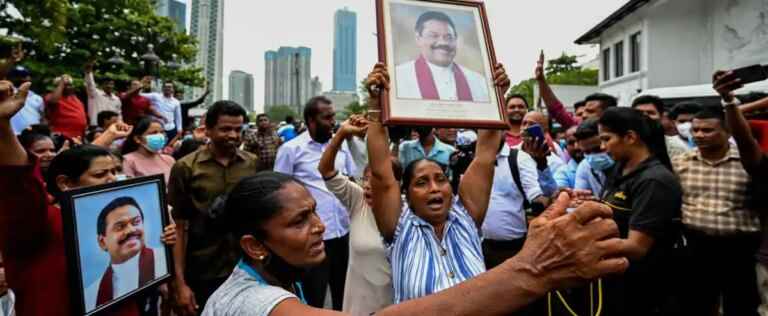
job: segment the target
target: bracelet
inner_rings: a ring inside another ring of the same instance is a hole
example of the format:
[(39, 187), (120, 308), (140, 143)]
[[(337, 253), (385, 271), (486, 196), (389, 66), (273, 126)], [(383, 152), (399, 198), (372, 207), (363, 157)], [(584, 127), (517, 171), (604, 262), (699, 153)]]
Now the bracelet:
[(374, 109), (370, 110), (367, 110), (367, 113), (381, 113), (381, 110), (379, 109)]
[(723, 107), (730, 106), (735, 106), (737, 107), (741, 105), (742, 103), (738, 98), (734, 96), (731, 102), (726, 102), (726, 101), (721, 99), (721, 103)]

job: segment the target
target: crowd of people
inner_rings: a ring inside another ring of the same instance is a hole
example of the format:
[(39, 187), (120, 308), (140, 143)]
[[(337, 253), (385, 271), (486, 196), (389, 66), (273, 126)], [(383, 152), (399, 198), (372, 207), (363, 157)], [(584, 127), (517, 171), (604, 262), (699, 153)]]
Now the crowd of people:
[[(52, 92), (31, 87), (33, 73), (21, 65), (24, 54), (17, 51), (0, 69), (0, 206), (0, 250), (4, 270), (0, 283), (3, 302), (14, 302), (16, 315), (68, 315), (72, 301), (60, 204), (66, 191), (143, 176), (162, 175), (167, 183), (167, 202), (174, 221), (163, 230), (162, 242), (173, 249), (173, 278), (168, 283), (104, 310), (107, 315), (356, 315), (768, 315), (768, 240), (762, 217), (768, 160), (753, 135), (745, 113), (765, 108), (768, 98), (746, 100), (734, 94), (742, 85), (731, 71), (715, 72), (712, 86), (722, 98), (722, 106), (705, 106), (691, 101), (672, 105), (653, 95), (636, 96), (630, 107), (619, 107), (617, 98), (600, 92), (589, 96), (568, 111), (547, 83), (540, 59), (534, 74), (547, 112), (534, 111), (523, 95), (505, 94), (507, 130), (384, 127), (381, 120), (381, 92), (391, 88), (387, 66), (377, 63), (364, 82), (370, 95), (365, 115), (354, 115), (339, 125), (333, 101), (320, 96), (307, 100), (301, 121), (289, 116), (279, 124), (266, 114), (259, 114), (251, 126), (245, 109), (233, 101), (215, 101), (199, 123), (187, 116), (188, 109), (202, 103), (207, 94), (195, 101), (181, 102), (174, 82), (163, 82), (158, 93), (153, 91), (154, 78), (146, 77), (128, 82), (126, 91), (118, 93), (115, 80), (99, 78), (92, 62), (84, 65), (82, 92), (67, 73), (55, 78)], [(494, 78), (496, 87), (506, 92), (510, 85), (503, 66), (496, 64)]]

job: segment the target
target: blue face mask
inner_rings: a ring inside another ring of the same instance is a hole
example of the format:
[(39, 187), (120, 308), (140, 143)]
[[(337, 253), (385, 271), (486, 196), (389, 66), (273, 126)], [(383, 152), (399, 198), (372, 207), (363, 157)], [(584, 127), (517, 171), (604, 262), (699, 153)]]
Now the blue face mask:
[(146, 142), (147, 142), (146, 146), (149, 150), (154, 152), (158, 152), (164, 148), (166, 141), (165, 135), (163, 134), (157, 133), (159, 134), (153, 134), (145, 136)]
[(188, 135), (184, 135), (183, 140), (184, 141), (192, 140), (193, 139), (193, 135), (191, 134), (186, 134)]
[(591, 168), (595, 170), (602, 171), (606, 170), (612, 167), (615, 163), (613, 159), (606, 153), (599, 153), (597, 154), (589, 154), (585, 155), (585, 158), (589, 164)]

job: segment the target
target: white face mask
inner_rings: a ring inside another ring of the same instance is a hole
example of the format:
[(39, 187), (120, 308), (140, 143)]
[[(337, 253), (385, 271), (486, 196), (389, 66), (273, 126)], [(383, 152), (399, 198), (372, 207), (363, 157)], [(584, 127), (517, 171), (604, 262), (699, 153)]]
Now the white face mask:
[(679, 135), (685, 139), (691, 139), (692, 137), (692, 131), (691, 133), (692, 128), (692, 124), (691, 122), (687, 122), (685, 123), (677, 124), (677, 128)]

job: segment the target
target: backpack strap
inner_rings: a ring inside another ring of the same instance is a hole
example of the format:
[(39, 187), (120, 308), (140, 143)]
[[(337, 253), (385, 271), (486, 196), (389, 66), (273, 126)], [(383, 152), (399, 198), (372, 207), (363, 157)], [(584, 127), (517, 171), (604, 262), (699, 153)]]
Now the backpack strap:
[(523, 198), (523, 209), (526, 210), (530, 209), (531, 206), (528, 200), (522, 185), (517, 156), (518, 158), (519, 149), (514, 148), (510, 148), (510, 152), (508, 158), (508, 162), (512, 177), (516, 186), (521, 194)]

